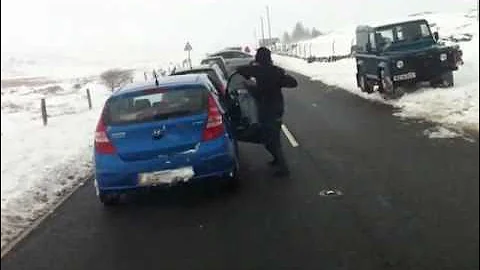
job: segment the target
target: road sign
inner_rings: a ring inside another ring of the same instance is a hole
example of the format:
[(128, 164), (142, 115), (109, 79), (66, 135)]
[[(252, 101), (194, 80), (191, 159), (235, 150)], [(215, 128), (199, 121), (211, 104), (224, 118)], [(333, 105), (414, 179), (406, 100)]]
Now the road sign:
[(191, 51), (192, 49), (192, 47), (189, 42), (187, 42), (184, 48), (184, 51)]

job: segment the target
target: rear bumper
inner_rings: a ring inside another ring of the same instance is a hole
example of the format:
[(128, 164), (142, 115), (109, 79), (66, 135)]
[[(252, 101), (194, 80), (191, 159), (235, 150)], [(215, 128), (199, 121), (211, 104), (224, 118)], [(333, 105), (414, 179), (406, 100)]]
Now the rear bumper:
[(152, 160), (128, 162), (123, 161), (116, 155), (95, 155), (95, 172), (96, 180), (99, 190), (104, 191), (113, 191), (128, 190), (140, 188), (144, 188), (146, 186), (139, 185), (138, 178), (139, 173), (149, 172), (173, 169), (189, 166), (192, 166), (195, 174), (189, 181), (196, 181), (208, 178), (225, 176), (235, 168), (235, 156), (234, 145), (226, 135), (217, 139), (210, 141), (201, 143), (196, 152), (173, 155), (167, 163), (165, 160)]

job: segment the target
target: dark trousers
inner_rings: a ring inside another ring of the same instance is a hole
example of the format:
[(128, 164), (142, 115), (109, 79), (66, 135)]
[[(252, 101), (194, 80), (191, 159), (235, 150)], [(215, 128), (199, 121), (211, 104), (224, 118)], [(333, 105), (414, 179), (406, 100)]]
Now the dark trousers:
[(262, 126), (263, 130), (263, 141), (264, 145), (267, 150), (273, 157), (276, 161), (279, 167), (283, 169), (287, 168), (285, 159), (282, 148), (280, 135), (281, 131), (282, 121), (281, 117), (277, 118), (271, 117), (261, 117), (260, 122)]

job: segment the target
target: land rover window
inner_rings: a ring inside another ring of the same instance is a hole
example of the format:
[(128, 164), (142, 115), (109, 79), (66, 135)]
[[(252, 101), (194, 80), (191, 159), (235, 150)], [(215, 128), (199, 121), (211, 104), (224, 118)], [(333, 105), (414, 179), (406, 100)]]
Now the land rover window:
[(370, 33), (369, 38), (369, 42), (371, 50), (375, 51), (376, 49), (375, 37), (375, 33), (371, 32), (373, 33)]
[(397, 38), (398, 41), (402, 41), (405, 40), (403, 29), (403, 27), (402, 26), (398, 26), (396, 27), (395, 27)]
[(420, 26), (422, 37), (429, 37), (431, 35), (428, 27), (426, 24), (421, 24)]

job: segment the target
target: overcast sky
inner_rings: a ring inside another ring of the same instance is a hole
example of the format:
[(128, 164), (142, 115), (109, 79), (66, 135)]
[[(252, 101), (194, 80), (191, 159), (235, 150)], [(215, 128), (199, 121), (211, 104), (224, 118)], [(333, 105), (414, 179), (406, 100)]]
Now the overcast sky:
[(229, 45), (252, 43), (254, 39), (254, 30), (260, 37), (260, 16), (265, 15), (265, 5), (270, 5), (272, 29), (272, 36), (281, 36), (284, 30), (291, 30), (297, 21), (302, 21), (309, 29), (313, 26), (320, 30), (328, 30), (349, 23), (357, 23), (377, 17), (384, 19), (397, 14), (403, 15), (421, 11), (464, 11), (476, 5), (476, 0), (387, 0), (301, 0), (292, 1), (282, 0), (245, 0), (241, 1), (225, 0), (147, 0), (140, 1), (132, 0), (1, 0), (1, 37), (2, 55), (14, 53), (53, 53), (77, 57), (105, 59), (117, 58), (132, 59), (143, 59), (151, 55), (157, 57), (174, 58), (183, 56), (183, 46), (188, 39), (191, 43), (195, 53), (202, 53)]

